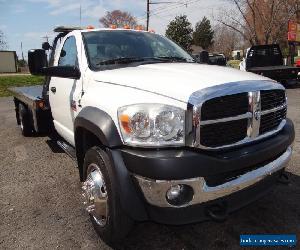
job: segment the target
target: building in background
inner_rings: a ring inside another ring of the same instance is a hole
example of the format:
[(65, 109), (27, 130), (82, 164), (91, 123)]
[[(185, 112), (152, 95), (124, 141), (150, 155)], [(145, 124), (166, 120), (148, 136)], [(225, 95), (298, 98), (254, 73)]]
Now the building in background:
[(17, 64), (17, 58), (16, 51), (0, 51), (0, 73), (17, 73), (18, 69)]
[(232, 58), (235, 60), (241, 60), (244, 56), (244, 51), (242, 50), (236, 50), (232, 51)]

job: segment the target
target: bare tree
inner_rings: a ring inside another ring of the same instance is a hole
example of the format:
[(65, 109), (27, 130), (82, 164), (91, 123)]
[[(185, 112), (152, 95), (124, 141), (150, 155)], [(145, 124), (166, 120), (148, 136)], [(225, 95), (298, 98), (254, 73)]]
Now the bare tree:
[(107, 12), (106, 15), (99, 20), (101, 24), (105, 27), (110, 27), (111, 25), (115, 25), (120, 28), (125, 26), (126, 25), (127, 25), (131, 27), (137, 26), (137, 22), (136, 18), (129, 13), (118, 10), (115, 10), (111, 12)]
[(4, 34), (0, 29), (0, 49), (7, 49), (7, 42), (5, 40)]
[(252, 45), (257, 44), (265, 44), (277, 42), (284, 36), (286, 39), (287, 25), (287, 21), (296, 15), (297, 10), (300, 8), (300, 0), (230, 0), (233, 4), (233, 9), (229, 11), (223, 11), (223, 16), (217, 19), (220, 23), (238, 33), (247, 41)]
[(214, 28), (214, 41), (213, 50), (216, 52), (222, 53), (228, 58), (232, 57), (231, 56), (232, 51), (236, 49), (239, 49), (245, 45), (241, 42), (243, 40), (240, 34), (232, 29), (228, 27), (224, 27), (223, 25), (216, 25)]

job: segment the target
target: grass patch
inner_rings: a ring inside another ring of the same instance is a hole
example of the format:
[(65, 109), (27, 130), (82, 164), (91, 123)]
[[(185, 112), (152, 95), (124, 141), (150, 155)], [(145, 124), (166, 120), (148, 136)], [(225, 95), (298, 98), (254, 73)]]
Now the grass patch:
[(26, 86), (39, 85), (43, 83), (44, 77), (39, 76), (25, 75), (15, 76), (17, 75), (9, 76), (1, 76), (0, 74), (0, 97), (2, 97), (11, 96), (11, 92), (8, 89), (8, 88), (13, 87), (19, 87)]
[(234, 68), (239, 69), (239, 65), (241, 61), (239, 60), (230, 60), (227, 62), (227, 66)]

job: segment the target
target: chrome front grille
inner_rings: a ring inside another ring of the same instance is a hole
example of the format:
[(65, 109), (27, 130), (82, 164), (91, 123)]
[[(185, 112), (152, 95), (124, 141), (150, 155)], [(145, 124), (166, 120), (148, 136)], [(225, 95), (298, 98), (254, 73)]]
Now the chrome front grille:
[(247, 133), (248, 119), (239, 119), (241, 120), (230, 121), (219, 123), (217, 123), (206, 125), (201, 126), (201, 130), (200, 135), (201, 133), (200, 141), (201, 145), (203, 145), (207, 147), (219, 147), (224, 145), (231, 144), (244, 139), (247, 135)]
[(247, 113), (248, 109), (248, 93), (241, 93), (239, 94), (231, 95), (214, 98), (209, 100), (204, 103), (203, 104), (201, 110), (201, 121), (219, 119), (226, 117), (231, 117), (246, 113)]
[(261, 110), (268, 110), (273, 109), (280, 106), (284, 105), (286, 102), (286, 100), (285, 91), (279, 90), (262, 90), (261, 92), (260, 90), (261, 100)]
[(275, 129), (279, 126), (282, 121), (282, 120), (286, 118), (287, 110), (287, 108), (286, 107), (270, 113), (264, 115), (263, 114), (261, 118), (260, 129), (260, 134), (263, 134), (271, 131)]
[(287, 109), (285, 91), (281, 85), (274, 83), (267, 82), (268, 89), (262, 84), (252, 86), (247, 84), (241, 88), (234, 89), (234, 85), (231, 83), (223, 96), (219, 88), (215, 93), (213, 90), (205, 91), (205, 98), (201, 97), (201, 93), (197, 93), (196, 98), (192, 99), (193, 103), (193, 141), (192, 146), (207, 149), (216, 149), (232, 147), (267, 137), (281, 130), (285, 124)]

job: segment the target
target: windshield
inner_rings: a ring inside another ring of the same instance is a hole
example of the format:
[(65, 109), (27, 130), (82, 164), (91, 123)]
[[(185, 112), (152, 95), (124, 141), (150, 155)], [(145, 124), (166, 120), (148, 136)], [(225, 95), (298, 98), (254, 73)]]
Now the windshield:
[(112, 66), (117, 67), (121, 65), (126, 65), (134, 63), (140, 63), (171, 62), (194, 62), (194, 59), (185, 51), (175, 43), (162, 36), (156, 34), (145, 32), (128, 31), (121, 30), (95, 31), (82, 33), (87, 52), (90, 67), (95, 70), (105, 69)]

